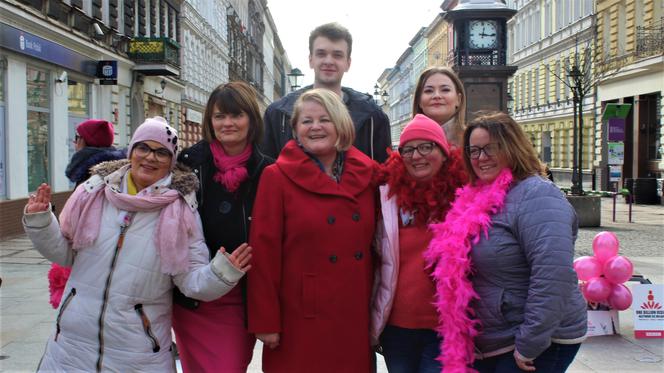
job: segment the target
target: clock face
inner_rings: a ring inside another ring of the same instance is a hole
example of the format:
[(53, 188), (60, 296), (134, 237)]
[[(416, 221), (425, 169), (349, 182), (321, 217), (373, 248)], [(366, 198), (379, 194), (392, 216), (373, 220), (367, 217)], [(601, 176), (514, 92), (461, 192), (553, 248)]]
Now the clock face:
[(497, 39), (498, 29), (496, 21), (490, 20), (475, 20), (468, 23), (469, 40), (469, 47), (476, 49), (487, 49), (496, 47), (497, 43)]

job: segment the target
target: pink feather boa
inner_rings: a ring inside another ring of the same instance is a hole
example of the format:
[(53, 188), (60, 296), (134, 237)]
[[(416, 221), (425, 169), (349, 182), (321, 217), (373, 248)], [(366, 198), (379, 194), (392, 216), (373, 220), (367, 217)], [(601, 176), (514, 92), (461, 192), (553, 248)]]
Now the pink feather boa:
[(50, 292), (49, 302), (55, 310), (59, 305), (67, 282), (71, 272), (71, 268), (61, 266), (56, 263), (52, 263), (51, 267), (48, 273), (49, 287), (49, 294)]
[(488, 230), (491, 226), (491, 216), (503, 209), (505, 196), (513, 179), (510, 169), (506, 167), (490, 185), (479, 182), (475, 185), (468, 185), (457, 190), (455, 199), (444, 222), (428, 225), (434, 236), (424, 255), (428, 268), (432, 268), (432, 275), (435, 281), (437, 294), (436, 305), (440, 319), (439, 326), (435, 329), (443, 337), (440, 348), (441, 354), (437, 359), (443, 363), (443, 372), (476, 372), (468, 366), (474, 362), (474, 346), (473, 339), (477, 334), (478, 321), (473, 318), (474, 312), (470, 306), (471, 301), (478, 298), (469, 277), (472, 270), (470, 256), (472, 245), (477, 243), (483, 234), (488, 238)]

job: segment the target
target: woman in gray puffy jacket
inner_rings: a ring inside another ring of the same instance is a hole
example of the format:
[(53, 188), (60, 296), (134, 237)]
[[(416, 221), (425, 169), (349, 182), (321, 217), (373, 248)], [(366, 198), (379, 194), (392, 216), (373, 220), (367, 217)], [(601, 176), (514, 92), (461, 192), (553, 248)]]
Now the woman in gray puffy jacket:
[[(434, 273), (439, 291), (438, 308), (457, 313), (464, 322), (455, 325), (469, 326), (462, 339), (469, 343), (462, 344), (469, 356), (468, 363), (475, 359), (474, 368), (481, 372), (564, 372), (573, 360), (586, 333), (586, 305), (578, 288), (578, 281), (572, 266), (578, 221), (574, 210), (557, 187), (543, 176), (544, 169), (521, 127), (508, 114), (496, 113), (481, 116), (472, 121), (464, 132), (464, 162), (469, 172), (471, 183), (459, 191), (445, 222), (431, 227), (435, 233), (426, 258), (436, 266)], [(458, 259), (468, 258), (472, 259), (469, 264)]]

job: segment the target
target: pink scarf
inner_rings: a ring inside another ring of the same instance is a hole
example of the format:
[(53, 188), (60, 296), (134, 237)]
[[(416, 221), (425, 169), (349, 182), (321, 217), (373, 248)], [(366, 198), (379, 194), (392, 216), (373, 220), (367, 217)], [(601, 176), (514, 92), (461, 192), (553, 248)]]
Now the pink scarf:
[(474, 360), (474, 346), (473, 339), (477, 334), (478, 321), (472, 318), (474, 312), (470, 306), (471, 301), (478, 298), (469, 279), (472, 270), (470, 256), (472, 245), (479, 241), (482, 233), (487, 237), (492, 215), (500, 211), (504, 205), (504, 199), (512, 181), (512, 172), (506, 167), (490, 185), (479, 182), (475, 185), (468, 185), (457, 190), (456, 198), (447, 214), (444, 222), (429, 225), (434, 237), (424, 255), (428, 268), (433, 268), (432, 275), (436, 284), (436, 305), (440, 320), (436, 330), (443, 338), (440, 348), (442, 354), (438, 358), (443, 364), (443, 372), (476, 372), (469, 366)]
[(217, 169), (217, 171), (213, 177), (213, 180), (223, 185), (228, 191), (233, 192), (238, 189), (241, 184), (248, 176), (248, 172), (246, 168), (246, 164), (252, 153), (252, 146), (248, 144), (241, 153), (235, 156), (229, 156), (225, 153), (222, 145), (218, 140), (214, 140), (210, 145), (214, 163)]
[(147, 212), (160, 210), (159, 219), (153, 238), (158, 254), (161, 260), (161, 269), (163, 273), (173, 275), (187, 271), (189, 265), (188, 256), (188, 240), (195, 226), (195, 215), (176, 190), (171, 189), (160, 194), (149, 194), (147, 188), (133, 196), (115, 191), (108, 183), (97, 191), (87, 192), (83, 184), (79, 186), (67, 201), (60, 215), (61, 232), (72, 244), (75, 251), (93, 244), (99, 234), (104, 200), (108, 201), (118, 209), (130, 212)]

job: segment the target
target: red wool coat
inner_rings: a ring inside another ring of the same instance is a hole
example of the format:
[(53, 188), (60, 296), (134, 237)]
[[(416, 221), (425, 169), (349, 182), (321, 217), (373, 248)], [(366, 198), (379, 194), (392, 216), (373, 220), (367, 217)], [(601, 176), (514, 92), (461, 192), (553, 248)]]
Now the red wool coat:
[(375, 194), (370, 182), (376, 164), (354, 147), (347, 152), (341, 181), (338, 185), (328, 176), (291, 140), (284, 148), (275, 164), (267, 167), (262, 174), (253, 211), (250, 244), (253, 248), (252, 270), (248, 274), (248, 319), (250, 333), (280, 333), (280, 345), (274, 350), (264, 347), (263, 352), (263, 368), (265, 372), (346, 372), (359, 373), (371, 371), (371, 352), (369, 338), (369, 306), (372, 283), (371, 245), (375, 227)]

